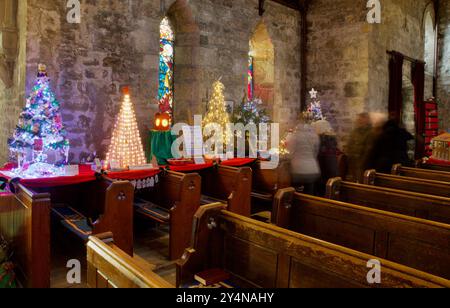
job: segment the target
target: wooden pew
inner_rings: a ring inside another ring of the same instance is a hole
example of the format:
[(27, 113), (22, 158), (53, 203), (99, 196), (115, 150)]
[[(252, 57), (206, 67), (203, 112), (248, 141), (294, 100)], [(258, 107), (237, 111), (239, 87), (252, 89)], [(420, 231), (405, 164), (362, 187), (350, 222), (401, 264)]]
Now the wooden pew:
[(25, 287), (36, 288), (46, 288), (50, 287), (50, 202), (50, 195), (46, 193), (37, 193), (21, 185), (18, 185), (18, 192), (14, 195), (0, 197), (0, 234), (2, 235), (13, 244), (14, 260), (17, 266), (17, 272), (19, 279)]
[(261, 161), (257, 161), (254, 165), (252, 169), (253, 173), (252, 182), (252, 197), (258, 200), (267, 201), (272, 202), (275, 195), (278, 190), (284, 188), (291, 187), (291, 178), (290, 165), (289, 161), (284, 160), (280, 162), (277, 168), (273, 169), (262, 169), (261, 165)]
[(183, 257), (177, 264), (177, 286), (183, 285), (190, 282), (195, 274), (204, 270), (214, 268), (219, 268), (229, 272), (237, 285), (243, 287), (282, 288), (343, 287), (450, 287), (450, 281), (388, 261), (379, 259), (382, 266), (381, 285), (370, 285), (367, 281), (368, 270), (367, 263), (375, 257), (271, 225), (259, 222), (224, 210), (225, 206), (220, 204), (213, 204), (200, 208), (195, 217), (192, 247), (187, 249)]
[(89, 236), (111, 231), (115, 232), (116, 236), (115, 238), (117, 246), (130, 255), (133, 256), (133, 211), (134, 189), (133, 185), (127, 181), (118, 181), (112, 180), (106, 177), (102, 177), (96, 181), (77, 186), (52, 188), (48, 190), (51, 194), (52, 202), (52, 211), (56, 219), (60, 220), (61, 224), (83, 240), (87, 242)]
[[(282, 197), (278, 203), (278, 211), (284, 219), (277, 221), (278, 225), (284, 228), (350, 248), (365, 253), (423, 271), (446, 279), (450, 279), (450, 225), (435, 222), (368, 208), (341, 202), (294, 193), (293, 189), (286, 189), (277, 197)], [(287, 199), (283, 194), (293, 198), (290, 204), (282, 201)]]
[(447, 165), (441, 165), (426, 163), (425, 159), (420, 160), (416, 161), (416, 167), (419, 168), (424, 169), (437, 171), (450, 172), (450, 165), (446, 166)]
[(450, 198), (416, 193), (387, 188), (358, 184), (344, 181), (340, 178), (330, 179), (327, 185), (327, 189), (326, 198), (330, 199), (367, 207), (396, 213), (443, 223), (450, 224)]
[(201, 177), (196, 173), (186, 174), (168, 171), (159, 176), (159, 182), (154, 190), (141, 196), (144, 201), (142, 204), (136, 203), (137, 212), (142, 215), (159, 223), (170, 225), (169, 250), (169, 256), (170, 260), (175, 260), (181, 257), (184, 251), (190, 244), (193, 218), (200, 205), (201, 193)]
[(419, 193), (439, 196), (446, 197), (450, 197), (450, 182), (436, 181), (391, 175), (386, 174), (378, 173), (374, 170), (369, 170), (365, 172), (364, 179), (364, 184), (396, 189), (401, 190), (410, 191)]
[(392, 175), (402, 176), (414, 178), (433, 180), (437, 181), (450, 182), (450, 172), (438, 171), (424, 169), (403, 167), (401, 164), (395, 164), (392, 169)]
[(218, 201), (223, 202), (228, 205), (228, 211), (248, 217), (251, 215), (251, 201), (252, 179), (252, 169), (249, 167), (244, 167), (238, 168), (219, 165), (215, 168), (204, 170), (200, 173), (202, 177), (202, 204), (210, 204)]
[(147, 267), (143, 267), (141, 261), (130, 256), (115, 245), (112, 233), (105, 233), (95, 236), (91, 236), (87, 245), (87, 250), (88, 272), (87, 270), (88, 286), (91, 288), (174, 288), (172, 285), (156, 274)]

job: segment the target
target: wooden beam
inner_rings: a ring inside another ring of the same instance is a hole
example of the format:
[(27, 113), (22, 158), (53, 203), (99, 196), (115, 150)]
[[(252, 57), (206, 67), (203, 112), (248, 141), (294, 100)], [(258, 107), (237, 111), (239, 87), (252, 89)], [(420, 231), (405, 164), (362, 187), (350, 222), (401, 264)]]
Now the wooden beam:
[(259, 0), (259, 8), (258, 6), (259, 12), (259, 16), (263, 16), (265, 12), (265, 0)]
[(305, 0), (298, 1), (296, 0), (272, 0), (272, 1), (280, 4), (293, 9), (300, 11), (301, 7), (299, 3), (300, 2), (305, 2)]
[(306, 90), (307, 82), (307, 50), (308, 36), (307, 17), (309, 2), (305, 0), (299, 0), (298, 4), (300, 7), (300, 28), (301, 26), (300, 41), (301, 45), (300, 50), (300, 75), (301, 73), (300, 82), (300, 112), (303, 112), (307, 107), (307, 88)]

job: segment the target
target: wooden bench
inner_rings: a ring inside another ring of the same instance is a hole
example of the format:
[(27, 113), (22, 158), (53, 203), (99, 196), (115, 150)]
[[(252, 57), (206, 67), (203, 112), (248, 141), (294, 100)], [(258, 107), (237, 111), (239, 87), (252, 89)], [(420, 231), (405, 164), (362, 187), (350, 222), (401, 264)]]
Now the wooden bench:
[(89, 288), (174, 288), (171, 284), (156, 274), (146, 266), (142, 266), (141, 260), (132, 257), (120, 249), (114, 242), (112, 233), (105, 233), (99, 235), (90, 237), (87, 246), (87, 258), (88, 264), (87, 279)]
[[(388, 212), (363, 207), (341, 202), (294, 193), (293, 189), (286, 189), (280, 192), (278, 205), (279, 217), (278, 226), (365, 253), (410, 267), (448, 279), (450, 278), (450, 225)], [(286, 202), (288, 198), (292, 198), (292, 202)]]
[(392, 175), (402, 176), (414, 178), (433, 180), (437, 181), (450, 182), (450, 172), (438, 171), (424, 169), (403, 167), (401, 164), (395, 164), (392, 169)]
[(161, 175), (155, 189), (145, 194), (135, 202), (135, 206), (137, 213), (162, 224), (166, 224), (170, 226), (169, 249), (169, 259), (175, 260), (181, 257), (184, 251), (190, 245), (193, 218), (200, 205), (201, 193), (201, 177), (196, 173), (186, 174), (168, 171)]
[(16, 272), (20, 281), (27, 287), (34, 288), (50, 288), (50, 195), (46, 193), (37, 193), (19, 184), (16, 195), (0, 196), (0, 234), (13, 244), (14, 257), (14, 261), (17, 266)]
[(422, 179), (391, 175), (387, 174), (378, 173), (374, 170), (369, 170), (365, 172), (364, 179), (364, 184), (396, 189), (415, 192), (425, 194), (447, 197), (450, 197), (450, 182), (437, 181)]
[(116, 244), (124, 251), (132, 256), (133, 252), (133, 211), (134, 189), (133, 185), (127, 181), (116, 181), (103, 177), (94, 182), (79, 186), (54, 188), (50, 190), (52, 198), (52, 211), (56, 220), (60, 221), (62, 225), (84, 241), (87, 242), (89, 236), (102, 233), (109, 231), (115, 232), (116, 236)]
[(289, 161), (281, 161), (277, 168), (273, 169), (262, 169), (261, 165), (261, 161), (257, 161), (254, 165), (252, 169), (253, 173), (252, 190), (252, 197), (258, 201), (273, 202), (273, 198), (278, 190), (284, 188), (291, 187), (291, 178), (290, 165)]
[(420, 160), (416, 161), (416, 167), (419, 168), (424, 169), (437, 171), (450, 172), (450, 165), (440, 165), (428, 163), (425, 162), (425, 159)]
[(396, 213), (443, 223), (450, 224), (450, 198), (416, 193), (387, 188), (366, 185), (343, 181), (341, 178), (330, 179), (327, 185), (327, 189), (326, 198), (330, 199), (367, 207)]
[(251, 215), (251, 201), (252, 179), (252, 169), (249, 167), (244, 167), (238, 168), (218, 165), (217, 167), (204, 170), (200, 173), (202, 177), (202, 205), (218, 202), (226, 203), (229, 211), (248, 217)]
[(230, 273), (237, 285), (244, 287), (280, 288), (323, 287), (450, 287), (450, 281), (397, 264), (381, 259), (382, 272), (380, 285), (370, 285), (367, 281), (369, 269), (367, 265), (368, 261), (376, 257), (332, 244), (268, 224), (262, 223), (224, 210), (225, 206), (217, 203), (200, 208), (195, 217), (192, 247), (187, 249), (183, 257), (177, 264), (177, 286), (183, 285), (192, 280), (194, 274), (210, 268), (220, 268)]

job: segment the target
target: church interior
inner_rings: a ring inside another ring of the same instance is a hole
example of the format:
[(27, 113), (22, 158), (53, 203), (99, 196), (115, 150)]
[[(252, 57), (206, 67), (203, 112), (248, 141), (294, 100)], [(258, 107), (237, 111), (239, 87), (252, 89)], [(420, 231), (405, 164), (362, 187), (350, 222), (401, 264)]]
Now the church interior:
[(314, 288), (450, 288), (450, 0), (19, 0), (0, 0), (0, 288), (58, 288), (279, 289)]

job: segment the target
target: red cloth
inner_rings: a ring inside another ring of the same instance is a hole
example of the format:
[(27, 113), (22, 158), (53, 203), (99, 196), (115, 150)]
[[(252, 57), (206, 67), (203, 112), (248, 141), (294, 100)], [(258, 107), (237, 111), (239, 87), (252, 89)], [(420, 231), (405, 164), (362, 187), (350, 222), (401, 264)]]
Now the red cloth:
[(450, 161), (439, 160), (437, 159), (431, 158), (427, 160), (426, 164), (435, 165), (450, 166)]
[(249, 165), (255, 162), (257, 160), (253, 158), (234, 158), (236, 159), (232, 159), (224, 161), (221, 162), (221, 165), (225, 166), (236, 167), (240, 167)]
[(210, 168), (214, 166), (214, 163), (212, 162), (208, 163), (202, 164), (192, 164), (176, 166), (175, 165), (169, 166), (169, 168), (171, 171), (180, 172), (191, 172), (198, 171)]
[[(20, 182), (23, 185), (32, 188), (38, 188), (55, 187), (79, 184), (89, 182), (96, 180), (95, 173), (96, 172), (91, 169), (91, 165), (79, 165), (79, 174), (75, 176), (66, 176), (50, 178), (32, 179), (21, 179)], [(149, 170), (130, 171), (118, 172), (112, 172), (107, 174), (107, 176), (113, 179), (128, 180), (138, 180), (148, 178), (160, 173), (160, 169), (153, 169)], [(9, 177), (2, 175), (1, 170), (0, 171), (0, 176), (10, 179)], [(8, 169), (3, 169), (3, 171), (8, 171)]]
[(108, 171), (107, 176), (112, 179), (123, 180), (130, 180), (128, 181), (146, 179), (154, 176), (160, 173), (162, 171), (159, 169), (148, 169), (146, 170), (125, 171), (123, 172), (109, 172)]

